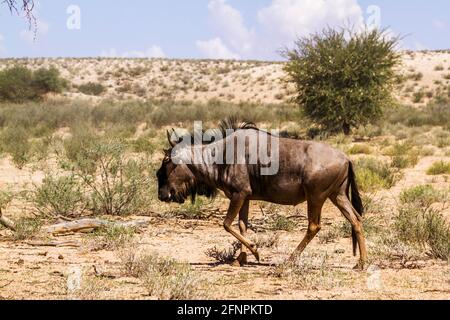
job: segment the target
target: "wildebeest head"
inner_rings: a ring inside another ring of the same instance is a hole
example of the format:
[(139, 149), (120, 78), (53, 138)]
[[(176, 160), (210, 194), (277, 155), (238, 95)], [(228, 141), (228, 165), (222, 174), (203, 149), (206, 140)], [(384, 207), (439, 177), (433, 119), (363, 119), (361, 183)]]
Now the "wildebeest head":
[(215, 188), (207, 185), (197, 180), (192, 172), (186, 164), (174, 164), (171, 158), (172, 149), (183, 139), (178, 139), (178, 142), (172, 141), (170, 133), (168, 132), (168, 138), (171, 148), (164, 151), (165, 155), (161, 167), (157, 172), (158, 186), (158, 196), (159, 200), (170, 203), (171, 202), (182, 204), (187, 200), (189, 195), (194, 202), (196, 195), (206, 196), (211, 198), (216, 196), (217, 192)]

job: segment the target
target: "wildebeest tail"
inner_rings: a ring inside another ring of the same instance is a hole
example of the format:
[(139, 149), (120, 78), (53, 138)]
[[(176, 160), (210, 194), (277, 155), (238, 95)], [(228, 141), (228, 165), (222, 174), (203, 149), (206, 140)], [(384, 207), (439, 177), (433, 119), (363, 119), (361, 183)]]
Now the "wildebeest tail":
[[(347, 191), (349, 195), (351, 190), (351, 201), (354, 209), (363, 217), (364, 209), (361, 197), (359, 192), (354, 169), (353, 165), (350, 161), (349, 168), (349, 172), (348, 176), (349, 182), (349, 188), (352, 189)], [(357, 239), (355, 231), (352, 229), (353, 254), (356, 256), (357, 252)]]

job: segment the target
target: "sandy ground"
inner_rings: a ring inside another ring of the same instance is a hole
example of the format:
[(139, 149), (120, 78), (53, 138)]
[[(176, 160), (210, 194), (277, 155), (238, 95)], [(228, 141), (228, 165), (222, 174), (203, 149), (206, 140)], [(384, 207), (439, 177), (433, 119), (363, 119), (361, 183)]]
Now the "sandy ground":
[[(189, 263), (202, 280), (208, 283), (207, 296), (211, 299), (450, 299), (450, 272), (448, 263), (435, 260), (420, 261), (420, 268), (404, 269), (395, 267), (379, 268), (374, 264), (368, 271), (360, 272), (351, 269), (357, 263), (351, 252), (351, 239), (343, 238), (328, 244), (320, 243), (320, 236), (313, 241), (304, 253), (307, 257), (316, 253), (327, 256), (333, 272), (323, 280), (313, 282), (309, 287), (274, 275), (277, 265), (282, 263), (296, 247), (302, 238), (306, 229), (305, 206), (301, 205), (296, 210), (298, 226), (291, 232), (279, 231), (280, 240), (276, 247), (260, 249), (262, 260), (259, 264), (250, 256), (248, 266), (238, 268), (216, 262), (204, 253), (212, 247), (228, 248), (234, 239), (224, 231), (220, 225), (222, 218), (220, 214), (207, 221), (181, 220), (172, 218), (132, 217), (127, 219), (146, 219), (151, 223), (137, 235), (138, 251), (152, 253)], [(0, 299), (150, 299), (147, 291), (139, 279), (126, 276), (122, 267), (119, 251), (93, 250), (91, 245), (80, 234), (61, 237), (51, 237), (42, 241), (76, 242), (77, 248), (38, 246), (29, 241), (13, 241), (8, 230), (0, 230)], [(385, 199), (386, 215), (392, 215), (392, 204), (404, 187), (416, 185), (418, 181), (429, 182), (441, 187), (447, 185), (445, 181), (428, 179), (424, 170), (436, 159), (428, 157), (422, 159), (415, 168), (406, 170), (403, 179), (393, 189), (378, 193), (379, 199)], [(343, 219), (337, 209), (327, 202), (323, 214), (323, 232)], [(78, 272), (90, 284), (81, 292), (73, 293), (68, 288), (68, 279)], [(251, 209), (253, 222), (263, 217), (256, 203)], [(369, 250), (373, 244), (369, 241)], [(5, 176), (6, 169), (0, 176)]]

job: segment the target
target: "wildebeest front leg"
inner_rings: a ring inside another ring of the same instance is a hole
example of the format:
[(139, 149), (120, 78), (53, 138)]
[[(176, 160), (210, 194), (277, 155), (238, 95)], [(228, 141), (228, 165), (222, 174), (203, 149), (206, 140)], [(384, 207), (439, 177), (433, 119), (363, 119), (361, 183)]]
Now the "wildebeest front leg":
[[(252, 243), (244, 236), (235, 231), (232, 227), (232, 223), (236, 218), (238, 214), (246, 203), (247, 202), (246, 198), (247, 196), (240, 193), (236, 193), (232, 196), (231, 200), (227, 215), (224, 221), (224, 226), (225, 230), (231, 234), (237, 239), (246, 247), (250, 250), (257, 260), (259, 261), (259, 255), (255, 244)], [(248, 209), (247, 214), (248, 216)]]
[(324, 201), (320, 199), (308, 199), (308, 217), (309, 223), (307, 232), (300, 244), (294, 252), (289, 259), (290, 262), (295, 262), (296, 259), (302, 254), (304, 250), (307, 246), (314, 238), (321, 229), (321, 214)]
[[(242, 206), (239, 213), (239, 224), (240, 234), (244, 237), (246, 237), (248, 224), (249, 212), (249, 205), (250, 201), (246, 200)], [(233, 262), (233, 265), (238, 267), (247, 264), (247, 248), (243, 245), (241, 243), (241, 250), (240, 254), (237, 259)]]

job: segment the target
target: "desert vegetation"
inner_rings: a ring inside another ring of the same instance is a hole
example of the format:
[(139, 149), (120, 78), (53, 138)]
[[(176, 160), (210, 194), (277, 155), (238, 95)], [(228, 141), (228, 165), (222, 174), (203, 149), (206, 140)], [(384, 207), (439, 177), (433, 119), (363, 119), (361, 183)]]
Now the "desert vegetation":
[[(355, 124), (347, 135), (334, 130), (324, 131), (290, 99), (296, 91), (283, 80), (283, 64), (262, 62), (150, 60), (138, 59), (125, 62), (111, 58), (106, 62), (115, 68), (103, 68), (104, 60), (85, 59), (35, 60), (2, 60), (0, 78), (0, 179), (1, 183), (0, 202), (0, 298), (9, 298), (148, 299), (259, 298), (402, 298), (440, 298), (448, 295), (449, 221), (450, 102), (445, 82), (437, 83), (432, 97), (424, 96), (420, 105), (399, 95), (394, 102), (382, 106), (383, 112), (368, 121)], [(167, 146), (166, 130), (176, 126), (191, 129), (194, 120), (203, 120), (205, 127), (215, 127), (219, 121), (231, 115), (256, 122), (263, 129), (279, 128), (281, 136), (326, 142), (347, 153), (354, 162), (365, 208), (364, 226), (368, 241), (370, 265), (368, 272), (352, 272), (351, 227), (330, 203), (325, 204), (322, 231), (299, 260), (291, 264), (283, 263), (303, 236), (307, 223), (305, 205), (292, 208), (260, 203), (252, 204), (249, 237), (261, 248), (262, 264), (250, 259), (250, 266), (242, 269), (230, 267), (241, 246), (222, 231), (221, 224), (227, 202), (222, 194), (214, 200), (200, 198), (180, 206), (158, 202), (155, 172)], [(415, 75), (401, 81), (399, 92), (406, 90), (405, 83), (429, 81), (429, 71), (417, 68), (406, 73)], [(79, 230), (63, 232), (54, 226), (78, 225), (79, 221), (92, 223)], [(81, 79), (80, 70), (93, 64), (98, 75)], [(408, 62), (426, 53), (405, 53), (402, 59)], [(82, 281), (73, 287), (66, 284), (79, 273)], [(445, 73), (434, 61), (430, 71)], [(12, 92), (7, 86), (22, 87), (27, 90)], [(186, 71), (193, 75), (188, 78), (182, 77)], [(368, 283), (379, 276), (382, 280)]]

